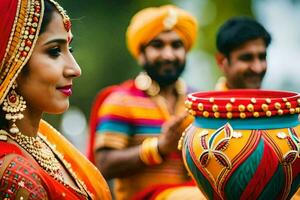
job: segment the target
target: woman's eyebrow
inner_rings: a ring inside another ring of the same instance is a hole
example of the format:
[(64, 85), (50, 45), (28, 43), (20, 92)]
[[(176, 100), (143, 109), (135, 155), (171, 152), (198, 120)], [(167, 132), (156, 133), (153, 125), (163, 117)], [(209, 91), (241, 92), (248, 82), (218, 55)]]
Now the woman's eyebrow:
[(65, 39), (57, 38), (59, 39), (53, 39), (45, 43), (44, 45), (47, 45), (53, 43), (57, 43), (64, 44), (69, 42)]

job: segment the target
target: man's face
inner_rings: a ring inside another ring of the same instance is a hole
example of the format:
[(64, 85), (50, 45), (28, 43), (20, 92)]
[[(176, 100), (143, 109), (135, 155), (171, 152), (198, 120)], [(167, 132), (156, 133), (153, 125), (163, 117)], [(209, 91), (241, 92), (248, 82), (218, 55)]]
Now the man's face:
[(246, 42), (238, 48), (234, 50), (230, 53), (229, 58), (225, 58), (224, 64), (222, 68), (225, 75), (227, 79), (227, 85), (229, 89), (240, 89), (244, 88), (251, 89), (260, 89), (262, 81), (267, 69), (266, 52), (266, 47), (263, 39), (255, 39)]
[(171, 84), (175, 82), (182, 73), (185, 67), (186, 50), (185, 50), (183, 42), (175, 31), (169, 31), (160, 33), (157, 37), (152, 40), (148, 44), (140, 55), (141, 63), (143, 65), (144, 69), (152, 79), (156, 81), (161, 87), (166, 86)]

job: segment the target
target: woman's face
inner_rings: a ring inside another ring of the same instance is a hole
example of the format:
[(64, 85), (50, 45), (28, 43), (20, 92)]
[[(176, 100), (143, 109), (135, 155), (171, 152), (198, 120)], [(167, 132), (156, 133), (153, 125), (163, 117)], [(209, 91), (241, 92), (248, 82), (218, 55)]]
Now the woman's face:
[(65, 30), (62, 20), (62, 16), (57, 12), (53, 12), (51, 20), (46, 29), (39, 37), (32, 54), (26, 66), (28, 68), (23, 72), (21, 72), (17, 80), (18, 86), (17, 90), (19, 95), (23, 96), (27, 103), (27, 110), (30, 112), (45, 112), (54, 114), (61, 113), (67, 110), (69, 106), (69, 97), (72, 93), (73, 78), (79, 77), (81, 74), (81, 70), (70, 51), (71, 33)]

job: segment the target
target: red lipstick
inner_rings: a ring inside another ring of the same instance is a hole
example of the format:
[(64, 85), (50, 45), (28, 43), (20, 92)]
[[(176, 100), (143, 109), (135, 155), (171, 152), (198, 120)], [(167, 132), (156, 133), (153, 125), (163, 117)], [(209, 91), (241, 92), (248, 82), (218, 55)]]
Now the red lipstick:
[(65, 86), (57, 88), (57, 89), (65, 95), (67, 96), (71, 96), (72, 94), (72, 85), (68, 85), (66, 86)]

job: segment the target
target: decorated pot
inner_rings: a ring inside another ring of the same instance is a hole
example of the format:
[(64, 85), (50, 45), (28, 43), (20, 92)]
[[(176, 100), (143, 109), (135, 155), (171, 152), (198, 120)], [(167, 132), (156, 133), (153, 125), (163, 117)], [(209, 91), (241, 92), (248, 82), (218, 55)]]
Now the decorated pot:
[(297, 93), (281, 91), (251, 90), (233, 90), (228, 91), (201, 92), (188, 95), (186, 102), (186, 106), (191, 114), (195, 116), (195, 121), (185, 130), (182, 140), (182, 149), (185, 165), (200, 189), (204, 193), (208, 199), (290, 199), (300, 186), (300, 160), (299, 156), (300, 142), (300, 129), (298, 116), (300, 111), (300, 95)]

